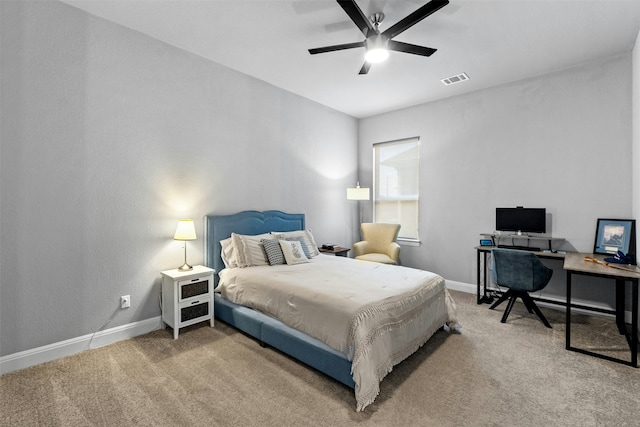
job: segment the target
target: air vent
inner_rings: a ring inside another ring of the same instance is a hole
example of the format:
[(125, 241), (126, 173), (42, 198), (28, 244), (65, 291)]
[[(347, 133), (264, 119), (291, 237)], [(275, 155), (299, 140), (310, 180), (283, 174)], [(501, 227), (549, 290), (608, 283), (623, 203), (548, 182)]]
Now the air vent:
[(463, 73), (456, 75), (440, 80), (447, 86), (464, 81), (468, 80), (470, 78), (465, 74), (467, 73)]

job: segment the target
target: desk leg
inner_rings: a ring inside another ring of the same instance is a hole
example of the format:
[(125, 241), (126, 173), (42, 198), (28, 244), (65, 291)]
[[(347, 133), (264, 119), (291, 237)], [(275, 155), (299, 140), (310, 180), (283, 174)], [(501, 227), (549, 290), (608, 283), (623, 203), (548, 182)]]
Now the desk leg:
[(631, 281), (632, 291), (632, 318), (631, 333), (632, 335), (630, 344), (632, 353), (631, 358), (631, 366), (638, 368), (638, 303), (639, 292), (638, 294), (638, 279), (636, 279)]
[(481, 304), (480, 291), (481, 282), (480, 277), (480, 252), (481, 251), (477, 250), (477, 304)]
[(484, 251), (483, 256), (483, 298), (485, 302), (489, 303), (492, 301), (488, 298), (487, 293), (487, 269), (488, 271), (487, 263), (487, 259), (488, 253)]
[(625, 319), (625, 281), (623, 280), (616, 280), (616, 324), (618, 328), (620, 334), (626, 334)]
[(570, 342), (570, 336), (571, 314), (571, 271), (566, 271), (566, 297), (567, 301), (566, 302), (566, 323), (565, 327), (566, 333), (566, 348), (568, 351), (571, 347)]
[[(482, 286), (481, 283), (481, 275), (480, 250), (477, 250), (477, 257), (476, 261), (477, 265), (477, 304), (488, 303), (492, 303), (492, 298), (487, 295), (487, 261), (488, 251), (482, 251), (483, 258), (482, 269)], [(481, 285), (482, 287), (482, 297), (481, 294)]]

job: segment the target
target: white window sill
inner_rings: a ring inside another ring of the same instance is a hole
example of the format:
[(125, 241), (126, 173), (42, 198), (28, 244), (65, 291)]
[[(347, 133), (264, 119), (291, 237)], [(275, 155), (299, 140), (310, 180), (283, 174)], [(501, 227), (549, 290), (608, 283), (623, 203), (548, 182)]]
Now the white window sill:
[(417, 247), (421, 245), (421, 241), (419, 240), (414, 239), (398, 238), (397, 241), (401, 246), (410, 246)]

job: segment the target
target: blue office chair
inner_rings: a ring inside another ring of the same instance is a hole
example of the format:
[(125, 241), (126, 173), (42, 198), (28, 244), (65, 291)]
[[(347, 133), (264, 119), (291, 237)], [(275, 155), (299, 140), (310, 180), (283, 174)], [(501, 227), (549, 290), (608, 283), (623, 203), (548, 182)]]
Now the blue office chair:
[(538, 291), (546, 287), (552, 276), (553, 270), (543, 265), (536, 255), (527, 251), (504, 249), (492, 249), (494, 282), (498, 285), (509, 289), (489, 309), (493, 309), (508, 299), (508, 304), (501, 321), (504, 324), (517, 298), (520, 296), (530, 314), (534, 312), (548, 329), (552, 327), (528, 293)]

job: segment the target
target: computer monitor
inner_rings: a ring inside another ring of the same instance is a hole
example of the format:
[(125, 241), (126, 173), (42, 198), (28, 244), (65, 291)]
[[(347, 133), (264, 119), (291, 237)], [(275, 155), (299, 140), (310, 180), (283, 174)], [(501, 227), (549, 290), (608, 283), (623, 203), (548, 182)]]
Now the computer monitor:
[(517, 207), (515, 208), (496, 208), (496, 230), (501, 231), (510, 231), (530, 233), (546, 233), (546, 208), (531, 208)]

